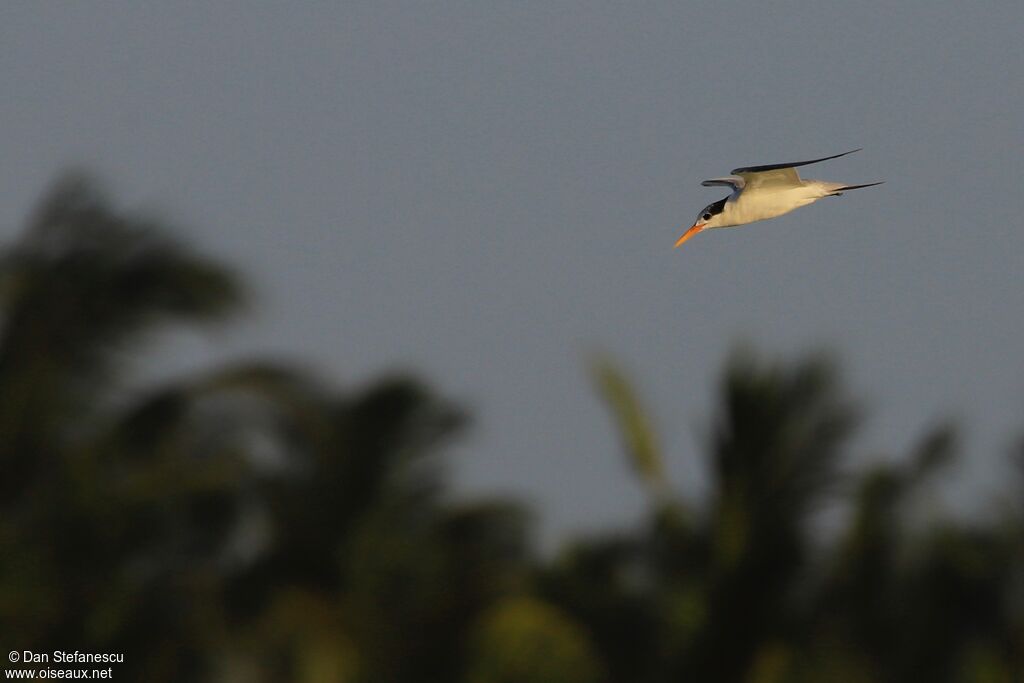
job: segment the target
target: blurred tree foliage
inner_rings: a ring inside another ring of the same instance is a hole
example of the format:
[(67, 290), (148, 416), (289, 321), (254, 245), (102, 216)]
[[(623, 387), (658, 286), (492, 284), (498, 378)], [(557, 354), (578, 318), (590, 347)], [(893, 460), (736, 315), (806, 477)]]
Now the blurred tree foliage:
[[(687, 500), (672, 491), (652, 423), (627, 377), (606, 357), (591, 364), (595, 384), (621, 434), (627, 461), (650, 497), (650, 514), (638, 528), (569, 539), (551, 559), (534, 552), (527, 509), (509, 500), (456, 501), (446, 492), (439, 454), (466, 422), (461, 412), (411, 377), (386, 377), (361, 388), (342, 390), (287, 364), (257, 360), (238, 362), (141, 389), (130, 380), (133, 364), (156, 332), (171, 325), (220, 324), (243, 303), (243, 288), (229, 270), (173, 241), (159, 222), (116, 211), (86, 177), (70, 174), (47, 194), (21, 237), (0, 254), (0, 642), (12, 650), (124, 652), (114, 676), (128, 680), (540, 683), (656, 683), (671, 681), (1019, 681), (1024, 668), (1024, 476), (987, 520), (970, 521), (915, 515), (920, 490), (957, 454), (957, 431), (945, 423), (925, 434), (911, 453), (855, 473), (843, 467), (858, 415), (829, 359), (817, 357), (777, 364), (742, 350), (725, 367), (705, 451), (712, 481), (706, 501)], [(818, 523), (824, 508), (847, 510), (823, 532)]]

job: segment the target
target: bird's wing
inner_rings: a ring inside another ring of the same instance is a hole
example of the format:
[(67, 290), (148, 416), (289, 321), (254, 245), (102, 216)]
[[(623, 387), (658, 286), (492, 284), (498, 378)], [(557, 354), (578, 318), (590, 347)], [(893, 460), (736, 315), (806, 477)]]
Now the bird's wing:
[(799, 167), (841, 157), (860, 150), (860, 148), (843, 153), (811, 160), (740, 168), (734, 169), (732, 174), (742, 177), (748, 186), (795, 186), (801, 183), (799, 175), (795, 169)]
[(733, 188), (734, 191), (740, 191), (746, 183), (742, 177), (734, 176), (727, 176), (729, 177), (713, 178), (702, 181), (702, 186), (710, 187), (713, 186), (727, 186)]
[(789, 167), (779, 169), (760, 171), (747, 170), (737, 174), (743, 179), (746, 187), (752, 188), (765, 187), (767, 186), (779, 188), (799, 186), (802, 182), (797, 172), (794, 168)]

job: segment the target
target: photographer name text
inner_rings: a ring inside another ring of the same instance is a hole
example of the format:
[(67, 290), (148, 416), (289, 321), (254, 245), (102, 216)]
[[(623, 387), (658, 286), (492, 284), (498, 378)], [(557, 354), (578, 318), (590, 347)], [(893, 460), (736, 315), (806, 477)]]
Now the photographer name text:
[(71, 652), (60, 650), (55, 650), (51, 652), (36, 652), (29, 650), (23, 650), (18, 658), (16, 652), (11, 653), (10, 661), (14, 662), (20, 660), (24, 664), (48, 663), (123, 663), (124, 659), (123, 653), (96, 653), (76, 651)]

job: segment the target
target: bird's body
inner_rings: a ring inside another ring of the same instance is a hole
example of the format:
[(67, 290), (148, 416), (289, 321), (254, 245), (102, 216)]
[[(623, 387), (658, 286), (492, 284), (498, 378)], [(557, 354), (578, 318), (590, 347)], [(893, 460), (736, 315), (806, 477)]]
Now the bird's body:
[(843, 191), (881, 184), (875, 183), (856, 185), (799, 178), (796, 167), (844, 156), (853, 152), (807, 161), (733, 169), (731, 176), (706, 180), (702, 184), (706, 186), (728, 186), (734, 190), (731, 195), (704, 208), (694, 223), (677, 242), (677, 247), (694, 235), (707, 229), (737, 226), (777, 217), (826, 197), (841, 195)]
[(825, 184), (818, 181), (803, 181), (802, 184), (790, 187), (768, 189), (756, 188), (735, 191), (727, 199), (722, 216), (724, 223), (715, 227), (731, 227), (777, 217), (829, 195)]

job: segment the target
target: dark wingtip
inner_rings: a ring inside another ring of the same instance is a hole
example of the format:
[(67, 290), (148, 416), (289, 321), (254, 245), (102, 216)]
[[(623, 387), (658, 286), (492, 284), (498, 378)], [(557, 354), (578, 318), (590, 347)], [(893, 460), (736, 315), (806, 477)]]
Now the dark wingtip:
[(787, 168), (795, 168), (838, 158), (863, 150), (863, 148), (858, 148), (846, 152), (830, 156), (804, 161), (737, 168), (730, 172), (735, 175), (746, 173), (762, 172)]

